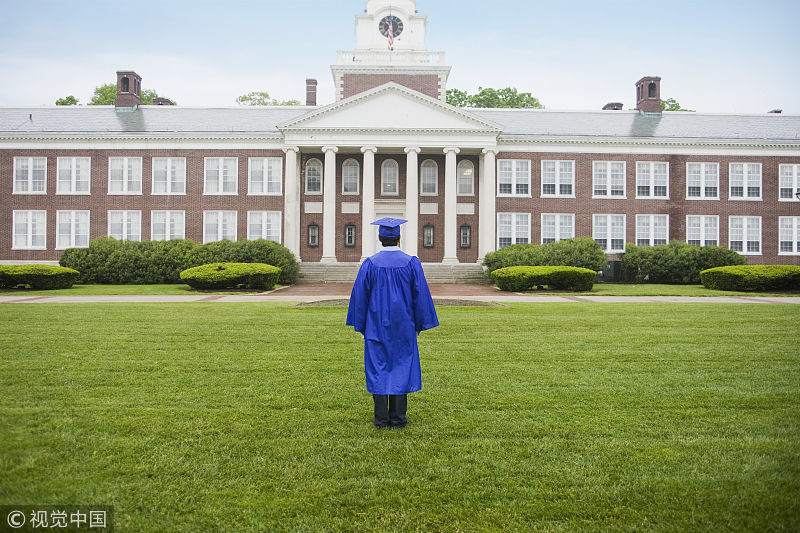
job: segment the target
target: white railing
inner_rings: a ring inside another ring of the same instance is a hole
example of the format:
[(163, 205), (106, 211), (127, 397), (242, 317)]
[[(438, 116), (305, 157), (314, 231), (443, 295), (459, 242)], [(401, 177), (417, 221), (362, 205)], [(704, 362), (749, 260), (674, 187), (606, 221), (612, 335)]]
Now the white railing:
[(386, 65), (390, 64), (401, 65), (444, 65), (445, 57), (445, 52), (410, 51), (408, 50), (398, 51), (400, 50), (390, 51), (338, 51), (338, 65)]

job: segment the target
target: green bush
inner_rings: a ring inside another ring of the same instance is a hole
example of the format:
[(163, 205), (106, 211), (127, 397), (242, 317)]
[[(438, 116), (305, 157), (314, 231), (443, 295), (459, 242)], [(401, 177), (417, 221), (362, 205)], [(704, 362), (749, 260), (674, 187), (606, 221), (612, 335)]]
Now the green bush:
[(58, 266), (44, 265), (0, 265), (0, 288), (11, 288), (23, 286), (27, 286), (32, 289), (45, 290), (71, 288), (79, 277), (79, 272), (73, 269)]
[(623, 272), (623, 278), (627, 281), (673, 284), (700, 284), (700, 271), (721, 266), (742, 265), (746, 263), (746, 259), (741, 255), (727, 248), (715, 246), (701, 247), (687, 244), (677, 241), (673, 241), (666, 245), (651, 246), (637, 246), (633, 244), (627, 244), (625, 253), (620, 255)]
[(196, 266), (219, 262), (263, 263), (279, 267), (281, 272), (279, 282), (283, 284), (295, 283), (299, 275), (299, 265), (294, 255), (285, 247), (275, 242), (263, 240), (241, 240), (234, 242), (226, 240), (205, 244), (197, 244), (189, 240), (151, 241), (118, 241), (108, 236), (92, 240), (86, 249), (68, 249), (63, 252), (60, 261), (61, 266), (73, 268), (81, 273), (79, 283), (124, 284), (144, 284), (179, 283), (181, 271)]
[(278, 280), (280, 275), (280, 268), (270, 265), (258, 263), (213, 263), (186, 269), (180, 273), (180, 279), (195, 289), (218, 289), (244, 287), (263, 290), (270, 290)]
[(528, 290), (540, 286), (547, 286), (552, 289), (563, 290), (583, 291), (590, 290), (593, 286), (597, 273), (592, 270), (578, 267), (548, 266), (512, 266), (494, 270), (491, 275), (494, 282), (501, 290), (518, 292)]
[(719, 267), (704, 270), (699, 274), (704, 287), (717, 290), (740, 291), (796, 290), (800, 290), (800, 266), (780, 265), (743, 265)]
[(583, 268), (597, 271), (606, 267), (607, 257), (602, 248), (592, 238), (584, 237), (575, 239), (567, 239), (542, 245), (536, 244), (518, 244), (504, 247), (494, 252), (487, 253), (483, 263), (488, 277), (497, 269), (514, 266), (567, 266)]

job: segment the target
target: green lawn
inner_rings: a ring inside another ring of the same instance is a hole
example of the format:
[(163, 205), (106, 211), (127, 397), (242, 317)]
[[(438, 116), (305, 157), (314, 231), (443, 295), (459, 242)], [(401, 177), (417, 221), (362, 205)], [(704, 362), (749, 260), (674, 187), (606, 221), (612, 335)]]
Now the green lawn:
[(78, 284), (68, 289), (42, 290), (20, 289), (6, 289), (0, 290), (0, 295), (18, 294), (26, 296), (33, 295), (49, 295), (54, 296), (61, 295), (74, 296), (89, 295), (93, 296), (98, 295), (177, 295), (210, 294), (253, 293), (263, 292), (258, 290), (248, 289), (243, 289), (220, 291), (201, 291), (192, 289), (189, 285), (183, 284), (124, 285), (89, 284), (85, 285)]
[(740, 304), (518, 304), (507, 307), (440, 307), (440, 327), (421, 335), (423, 390), (409, 397), (409, 425), (403, 430), (377, 430), (371, 426), (371, 398), (364, 390), (361, 338), (344, 325), (344, 307), (297, 308), (287, 304), (195, 304), (7, 304), (0, 306), (0, 504), (113, 504), (117, 531), (710, 531), (797, 531), (800, 527), (800, 351), (797, 341), (800, 306)]

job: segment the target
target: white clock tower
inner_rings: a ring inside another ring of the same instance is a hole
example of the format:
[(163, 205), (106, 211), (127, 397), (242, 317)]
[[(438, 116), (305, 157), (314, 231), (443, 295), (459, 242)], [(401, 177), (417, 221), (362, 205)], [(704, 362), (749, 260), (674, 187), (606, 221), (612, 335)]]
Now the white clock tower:
[(446, 82), (451, 67), (444, 65), (444, 52), (428, 52), (425, 43), (427, 17), (417, 14), (415, 0), (367, 0), (365, 13), (355, 17), (356, 47), (354, 51), (338, 51), (338, 63), (332, 66), (337, 101), (392, 81), (441, 100), (445, 100)]

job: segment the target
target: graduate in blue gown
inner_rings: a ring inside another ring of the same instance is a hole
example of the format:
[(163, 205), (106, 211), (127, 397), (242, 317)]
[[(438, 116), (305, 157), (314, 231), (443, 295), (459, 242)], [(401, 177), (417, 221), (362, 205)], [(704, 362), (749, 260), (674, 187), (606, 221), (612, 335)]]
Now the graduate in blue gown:
[(379, 226), (379, 237), (384, 249), (363, 261), (351, 293), (346, 322), (365, 338), (364, 358), (367, 390), (373, 394), (375, 409), (374, 424), (379, 427), (404, 427), (407, 422), (406, 416), (407, 394), (421, 390), (421, 373), (417, 337), (420, 332), (440, 325), (419, 258), (404, 253), (399, 247), (400, 226), (406, 219), (384, 218), (371, 223)]

